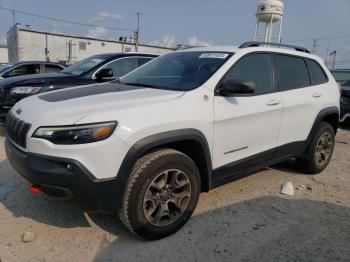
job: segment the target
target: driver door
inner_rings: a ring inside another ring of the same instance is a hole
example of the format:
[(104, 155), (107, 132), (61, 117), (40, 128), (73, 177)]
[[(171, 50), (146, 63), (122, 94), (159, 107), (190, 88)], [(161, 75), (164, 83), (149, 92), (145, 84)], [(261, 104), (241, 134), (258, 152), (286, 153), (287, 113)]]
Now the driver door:
[[(278, 139), (282, 116), (283, 106), (283, 100), (280, 92), (278, 92), (274, 78), (273, 59), (272, 55), (268, 53), (255, 53), (244, 56), (234, 64), (221, 81), (234, 80), (240, 80), (251, 81), (255, 83), (255, 93), (248, 95), (241, 95), (229, 96), (216, 95), (214, 99), (215, 124), (214, 125), (214, 146), (213, 165), (214, 169), (231, 173), (235, 171), (242, 171), (250, 167), (264, 163), (272, 158), (274, 150), (278, 143)], [(219, 179), (224, 174), (217, 174)]]

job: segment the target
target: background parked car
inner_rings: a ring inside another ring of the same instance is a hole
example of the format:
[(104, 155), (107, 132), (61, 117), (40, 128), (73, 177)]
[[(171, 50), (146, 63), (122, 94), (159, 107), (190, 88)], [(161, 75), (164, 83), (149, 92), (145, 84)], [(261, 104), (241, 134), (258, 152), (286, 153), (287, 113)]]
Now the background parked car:
[(113, 80), (125, 75), (140, 66), (148, 62), (158, 56), (153, 54), (133, 53), (113, 53), (109, 54), (105, 54), (95, 55), (80, 61), (66, 68), (59, 73), (54, 73), (38, 75), (33, 75), (19, 76), (8, 79), (0, 80), (0, 121), (4, 121), (7, 113), (14, 104), (25, 97), (35, 94), (79, 85), (91, 84), (101, 82)]
[(348, 81), (344, 81), (341, 86), (342, 91), (340, 105), (341, 117), (341, 121), (344, 122), (350, 122), (350, 80), (346, 80)]
[(66, 67), (60, 64), (51, 62), (35, 61), (27, 61), (25, 62), (19, 62), (13, 65), (11, 64), (4, 65), (0, 66), (0, 79), (2, 78), (4, 79), (17, 76), (26, 75), (36, 74), (51, 73), (59, 72), (65, 68)]

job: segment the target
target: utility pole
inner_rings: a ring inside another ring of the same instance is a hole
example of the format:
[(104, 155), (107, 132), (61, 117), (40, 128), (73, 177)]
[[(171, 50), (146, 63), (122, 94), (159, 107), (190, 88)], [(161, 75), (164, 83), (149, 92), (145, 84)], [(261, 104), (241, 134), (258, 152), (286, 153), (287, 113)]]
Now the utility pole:
[(333, 63), (332, 68), (334, 71), (336, 58), (337, 54), (337, 51), (332, 52), (334, 53), (333, 58)]
[(13, 18), (13, 26), (17, 25), (16, 24), (15, 9), (15, 0), (13, 0), (12, 16)]
[(49, 52), (50, 54), (48, 47), (48, 36), (49, 35), (45, 34), (45, 51), (44, 49), (45, 53), (45, 58), (48, 63), (50, 61)]
[(138, 12), (133, 13), (137, 15), (137, 28), (135, 32), (134, 31), (135, 47), (135, 51), (138, 52), (139, 41), (140, 29), (140, 16), (144, 14)]
[(318, 47), (317, 42), (317, 41), (315, 38), (313, 43), (312, 47), (313, 45), (312, 54), (315, 54), (316, 50), (316, 47)]
[(330, 50), (331, 40), (329, 40), (327, 49), (326, 53), (325, 64), (327, 66), (328, 59)]

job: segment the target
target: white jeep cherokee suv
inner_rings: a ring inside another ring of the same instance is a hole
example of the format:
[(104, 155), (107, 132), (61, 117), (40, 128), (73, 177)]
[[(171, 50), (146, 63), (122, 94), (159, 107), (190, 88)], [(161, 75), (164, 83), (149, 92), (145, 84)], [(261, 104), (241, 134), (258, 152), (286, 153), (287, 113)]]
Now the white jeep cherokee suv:
[(332, 156), (339, 117), (339, 107), (340, 93), (336, 82), (321, 59), (298, 47), (250, 42), (238, 47), (208, 47), (183, 50), (161, 56), (120, 79), (119, 83), (108, 83), (78, 87), (29, 97), (16, 104), (7, 118), (6, 152), (9, 160), (15, 169), (30, 182), (32, 191), (42, 191), (50, 196), (67, 201), (87, 212), (117, 212), (127, 228), (135, 234), (145, 239), (158, 239), (172, 234), (184, 225), (194, 211), (200, 193), (289, 158), (296, 158), (298, 164), (306, 173), (315, 174), (325, 169)]

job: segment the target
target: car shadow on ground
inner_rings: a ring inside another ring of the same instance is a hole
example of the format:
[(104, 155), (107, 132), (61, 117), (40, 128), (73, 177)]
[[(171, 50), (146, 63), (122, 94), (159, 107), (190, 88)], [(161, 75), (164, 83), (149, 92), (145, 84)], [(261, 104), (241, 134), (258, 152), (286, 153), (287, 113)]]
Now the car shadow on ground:
[(284, 172), (288, 172), (287, 173), (299, 176), (305, 176), (305, 173), (302, 172), (298, 166), (297, 163), (296, 159), (293, 158), (282, 162), (281, 162), (269, 167), (271, 169)]
[(343, 123), (339, 125), (339, 127), (341, 130), (350, 131), (350, 124), (348, 123), (344, 124), (346, 123)]
[(0, 161), (0, 203), (10, 211), (16, 217), (27, 217), (39, 222), (59, 227), (69, 228), (78, 227), (84, 227), (89, 226), (88, 222), (82, 212), (66, 206), (64, 203), (50, 199), (43, 194), (33, 194), (28, 191), (29, 184), (18, 174), (12, 168), (7, 160)]
[(6, 135), (6, 131), (5, 126), (3, 126), (0, 122), (0, 137), (5, 137)]
[(198, 211), (180, 231), (166, 239), (150, 242), (143, 241), (130, 234), (118, 220), (116, 214), (108, 215), (98, 214), (86, 215), (59, 202), (51, 200), (41, 194), (35, 196), (27, 191), (28, 184), (11, 168), (7, 160), (0, 162), (1, 171), (0, 186), (7, 185), (12, 185), (12, 190), (0, 199), (1, 204), (10, 211), (16, 217), (26, 217), (38, 222), (63, 228), (89, 227), (94, 223), (113, 237), (112, 240), (106, 240), (101, 242), (95, 257), (93, 261), (214, 261), (346, 261), (350, 256), (350, 209), (346, 207), (317, 201), (288, 199), (274, 196), (263, 197), (212, 209), (208, 206), (204, 206), (204, 210)]
[(152, 242), (147, 242), (118, 235), (118, 239), (101, 247), (95, 258), (95, 261), (225, 261), (347, 261), (350, 256), (350, 208), (323, 202), (304, 200), (294, 200), (275, 197), (263, 197), (215, 209), (193, 216), (184, 228), (168, 238)]

